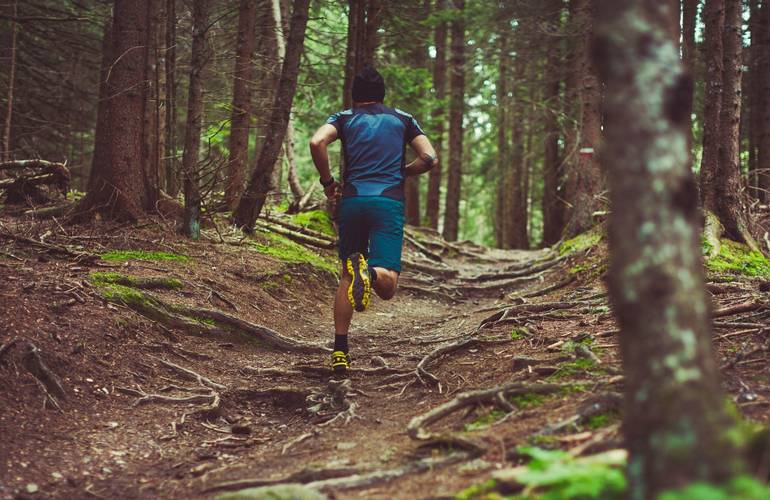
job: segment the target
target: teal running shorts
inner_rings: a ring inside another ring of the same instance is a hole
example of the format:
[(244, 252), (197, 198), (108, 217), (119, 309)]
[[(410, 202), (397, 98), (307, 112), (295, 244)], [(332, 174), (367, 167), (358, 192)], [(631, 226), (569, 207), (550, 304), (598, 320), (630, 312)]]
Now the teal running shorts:
[(404, 202), (382, 196), (351, 196), (342, 199), (337, 216), (339, 235), (339, 257), (344, 262), (350, 254), (360, 252), (366, 257), (370, 266), (386, 268), (401, 273), (401, 257), (404, 228)]

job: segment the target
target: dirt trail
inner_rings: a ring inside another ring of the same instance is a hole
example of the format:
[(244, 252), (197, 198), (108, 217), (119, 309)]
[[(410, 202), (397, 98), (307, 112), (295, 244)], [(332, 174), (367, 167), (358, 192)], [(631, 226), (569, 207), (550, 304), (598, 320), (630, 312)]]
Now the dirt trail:
[[(551, 251), (495, 251), (460, 245), (439, 260), (420, 242), (408, 247), (401, 292), (392, 302), (374, 301), (369, 311), (355, 316), (350, 340), (354, 371), (347, 382), (329, 379), (326, 351), (306, 353), (270, 349), (268, 345), (227, 338), (233, 331), (206, 317), (194, 318), (196, 335), (185, 334), (186, 324), (159, 325), (166, 321), (106, 299), (83, 282), (103, 265), (58, 257), (17, 241), (6, 247), (0, 267), (2, 301), (6, 304), (2, 343), (33, 341), (48, 367), (60, 377), (69, 397), (56, 409), (43, 409), (43, 396), (34, 378), (24, 371), (22, 342), (0, 355), (3, 448), (0, 452), (0, 497), (72, 498), (203, 497), (258, 484), (294, 482), (310, 484), (334, 498), (418, 498), (450, 496), (517, 460), (516, 446), (529, 443), (543, 446), (582, 447), (585, 452), (618, 446), (618, 393), (622, 391), (613, 322), (599, 278), (604, 266), (602, 252), (561, 257)], [(185, 308), (213, 308), (311, 346), (328, 346), (333, 329), (330, 307), (334, 281), (302, 266), (287, 267), (241, 247), (158, 239), (157, 234), (134, 232), (119, 242), (146, 240), (192, 257), (194, 264), (170, 261), (148, 262), (131, 260), (105, 269), (142, 277), (179, 277), (183, 287), (151, 292), (158, 301), (175, 304), (173, 315)], [(422, 426), (413, 420), (469, 391), (501, 387)], [(82, 298), (65, 307), (52, 304), (52, 298), (69, 292)], [(754, 373), (742, 373), (755, 392), (767, 391), (766, 381), (759, 386)]]

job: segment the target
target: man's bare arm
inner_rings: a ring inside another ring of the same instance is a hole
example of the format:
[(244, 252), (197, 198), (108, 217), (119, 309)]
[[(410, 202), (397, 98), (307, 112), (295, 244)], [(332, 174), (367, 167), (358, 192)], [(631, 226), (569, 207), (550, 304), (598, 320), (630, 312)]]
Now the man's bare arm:
[(405, 176), (415, 176), (426, 172), (437, 166), (439, 161), (435, 150), (428, 139), (425, 135), (419, 135), (413, 139), (410, 145), (417, 155), (416, 159), (405, 167)]
[(328, 151), (327, 149), (328, 145), (337, 139), (337, 129), (332, 125), (328, 124), (324, 124), (314, 134), (310, 141), (310, 149), (313, 161), (318, 171), (322, 181), (329, 181), (332, 177), (329, 165)]

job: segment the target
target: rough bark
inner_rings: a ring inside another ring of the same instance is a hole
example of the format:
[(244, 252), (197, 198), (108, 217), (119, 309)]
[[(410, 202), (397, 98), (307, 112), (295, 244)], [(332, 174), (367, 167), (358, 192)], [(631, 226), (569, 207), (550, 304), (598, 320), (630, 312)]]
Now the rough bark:
[(352, 107), (352, 85), (356, 72), (360, 70), (356, 65), (357, 59), (356, 57), (360, 30), (364, 29), (362, 25), (365, 23), (364, 1), (360, 0), (348, 0), (348, 18), (347, 39), (342, 101), (344, 110)]
[(291, 118), (287, 127), (286, 138), (284, 144), (284, 149), (286, 153), (287, 165), (288, 170), (287, 179), (295, 204), (300, 202), (299, 201), (304, 197), (305, 193), (300, 183), (297, 170), (297, 166), (295, 154), (295, 133)]
[(508, 181), (511, 159), (509, 149), (509, 130), (508, 109), (510, 105), (508, 94), (507, 81), (509, 77), (507, 71), (510, 61), (507, 36), (500, 36), (499, 41), (498, 77), (496, 90), (497, 122), (497, 189), (495, 221), (497, 237), (497, 243), (500, 248), (508, 248), (507, 230), (509, 229), (509, 212), (507, 208), (510, 195), (510, 187)]
[(449, 115), (449, 152), (448, 173), (443, 234), (444, 238), (450, 241), (456, 241), (458, 237), (459, 217), (459, 207), (461, 192), (463, 148), (463, 118), (464, 114), (465, 58), (464, 50), (465, 46), (464, 7), (464, 0), (452, 0), (453, 7), (457, 11), (455, 17), (450, 24), (451, 39), (450, 56), (450, 92)]
[(143, 49), (147, 79), (143, 86), (144, 97), (143, 146), (143, 151), (141, 164), (143, 165), (143, 179), (147, 196), (147, 210), (153, 209), (159, 197), (160, 165), (158, 148), (159, 144), (158, 127), (159, 94), (157, 86), (158, 47), (157, 38), (157, 27), (162, 13), (161, 0), (149, 0), (147, 7), (147, 17), (148, 21), (146, 38)]
[[(683, 0), (682, 17), (682, 58), (685, 68), (691, 79), (694, 79), (697, 56), (695, 36), (697, 21), (697, 8), (700, 0)], [(685, 115), (686, 127), (685, 131), (688, 141), (688, 151), (692, 152), (693, 145), (692, 122), (693, 101), (691, 93), (690, 96), (684, 103), (686, 107), (684, 111)]]
[(719, 164), (720, 116), (722, 103), (723, 45), (722, 37), (724, 26), (724, 0), (706, 0), (704, 12), (705, 29), (704, 40), (704, 45), (706, 68), (706, 95), (703, 112), (703, 149), (700, 173), (700, 194), (703, 207), (712, 210), (716, 205)]
[[(276, 50), (277, 64), (277, 68), (281, 68), (284, 62), (286, 54), (286, 40), (284, 35), (287, 30), (284, 27), (281, 0), (271, 0), (274, 43)], [(284, 162), (287, 156), (285, 140), (279, 152), (272, 174), (270, 191), (275, 203), (280, 203), (282, 196), (281, 186), (282, 182)], [(276, 71), (275, 86), (272, 90), (272, 94), (276, 95), (278, 91), (279, 79), (280, 71)], [(287, 132), (291, 121), (291, 114), (289, 120), (286, 126)], [(269, 128), (266, 132), (268, 134), (272, 132)]]
[[(507, 174), (504, 180), (505, 188), (503, 199), (504, 220), (503, 225), (504, 248), (528, 248), (525, 187), (527, 183), (525, 148), (525, 87), (520, 83), (513, 85), (513, 97), (510, 103), (510, 120), (511, 134), (510, 159), (508, 163)], [(521, 82), (525, 80), (526, 62), (521, 55), (522, 51), (520, 46), (514, 64), (514, 83), (517, 79)]]
[(99, 165), (104, 165), (108, 162), (110, 141), (109, 118), (109, 93), (107, 79), (110, 68), (114, 60), (114, 40), (112, 26), (112, 20), (108, 19), (105, 23), (102, 44), (102, 57), (100, 67), (99, 101), (97, 107), (97, 115), (91, 168), (86, 189), (88, 193), (96, 187), (95, 182), (98, 178)]
[(193, 239), (198, 239), (200, 235), (200, 217), (201, 205), (199, 160), (203, 110), (203, 73), (206, 62), (207, 41), (209, 6), (209, 0), (193, 0), (193, 28), (186, 127), (182, 167), (184, 179), (184, 200), (183, 233)]
[(95, 164), (91, 189), (75, 209), (81, 219), (96, 213), (100, 213), (103, 217), (119, 220), (136, 220), (143, 214), (147, 199), (143, 177), (142, 157), (143, 147), (143, 135), (144, 85), (147, 79), (145, 60), (142, 48), (147, 42), (148, 10), (148, 0), (115, 0), (113, 14), (113, 44), (114, 54), (121, 54), (112, 65), (107, 82), (108, 106), (106, 125), (109, 131), (109, 151), (103, 163)]
[(257, 9), (257, 4), (251, 0), (241, 0), (239, 6), (235, 64), (233, 80), (233, 92), (229, 144), (229, 154), (227, 166), (227, 177), (225, 193), (225, 202), (230, 210), (236, 208), (245, 180), (245, 170), (248, 159), (248, 142), (251, 118), (251, 84), (253, 77), (253, 69), (252, 58), (255, 47), (255, 32)]
[(759, 109), (759, 119), (761, 126), (758, 132), (757, 159), (758, 185), (763, 197), (764, 202), (770, 201), (770, 2), (763, 1), (759, 17), (758, 38), (760, 59), (757, 63), (759, 67), (757, 77), (760, 83), (757, 91), (760, 97), (757, 102)]
[(166, 9), (166, 48), (165, 61), (166, 87), (166, 97), (167, 101), (165, 122), (166, 126), (166, 159), (164, 163), (165, 175), (165, 190), (170, 196), (175, 197), (179, 190), (177, 159), (176, 126), (177, 122), (176, 103), (176, 4), (175, 0), (167, 0)]
[(252, 231), (256, 220), (264, 205), (269, 188), (274, 166), (284, 139), (296, 88), (301, 54), (303, 50), (305, 33), (308, 17), (309, 0), (294, 0), (285, 60), (282, 66), (281, 75), (270, 121), (275, 132), (267, 136), (258, 158), (247, 188), (234, 214), (234, 223), (243, 230)]
[(569, 180), (571, 188), (568, 200), (570, 204), (566, 213), (567, 222), (563, 236), (572, 237), (593, 227), (593, 212), (600, 206), (597, 196), (601, 190), (603, 182), (595, 152), (598, 149), (601, 137), (601, 112), (602, 92), (595, 65), (590, 56), (590, 51), (593, 35), (593, 18), (596, 13), (595, 0), (573, 0), (574, 5), (575, 25), (580, 31), (580, 40), (575, 55), (575, 70), (578, 76), (578, 93), (580, 101), (579, 136), (577, 143), (581, 152), (574, 161), (570, 162)]
[(748, 183), (749, 193), (755, 198), (761, 199), (761, 195), (758, 190), (757, 165), (758, 132), (761, 125), (759, 119), (759, 108), (758, 103), (761, 97), (758, 92), (761, 83), (758, 77), (759, 61), (761, 54), (757, 38), (759, 25), (760, 5), (759, 0), (749, 0), (749, 8), (750, 16), (748, 25), (751, 38), (751, 43), (748, 54), (748, 70), (746, 74), (746, 81), (748, 112), (747, 126), (748, 152)]
[[(561, 78), (560, 69), (563, 62), (561, 55), (561, 39), (555, 35), (547, 39), (548, 51), (548, 56), (545, 69), (544, 84), (545, 91), (543, 124), (544, 130), (544, 181), (542, 205), (543, 219), (543, 245), (550, 246), (557, 242), (560, 238), (564, 223), (563, 218), (564, 207), (561, 198), (560, 187), (562, 182), (560, 169), (559, 146), (560, 130), (558, 120), (560, 112), (560, 88)], [(559, 0), (550, 0), (543, 3), (544, 15), (553, 28), (560, 28), (563, 3)]]
[(10, 161), (12, 148), (11, 140), (12, 122), (14, 99), (14, 93), (17, 58), (17, 48), (18, 26), (15, 19), (18, 15), (18, 0), (14, 0), (12, 13), (14, 19), (11, 20), (11, 32), (10, 55), (8, 82), (8, 86), (3, 134), (2, 156), (0, 158), (3, 161)]
[[(432, 114), (433, 119), (436, 124), (433, 135), (433, 143), (439, 157), (443, 160), (442, 155), (444, 128), (444, 114), (446, 91), (446, 58), (447, 22), (441, 22), (436, 25), (434, 36), (434, 41), (436, 56), (433, 67), (433, 80), (436, 105)], [(440, 194), (442, 162), (429, 172), (426, 204), (426, 223), (429, 228), (438, 229), (440, 205)], [(446, 5), (446, 0), (436, 0), (435, 11), (442, 11)]]
[(723, 482), (742, 469), (735, 440), (730, 438), (735, 424), (727, 412), (712, 351), (710, 324), (704, 274), (700, 256), (697, 189), (689, 169), (684, 109), (692, 87), (679, 62), (678, 52), (666, 30), (667, 21), (653, 1), (601, 0), (597, 62), (602, 68), (607, 87), (608, 138), (603, 158), (609, 171), (611, 211), (610, 220), (610, 264), (609, 287), (613, 307), (621, 329), (620, 344), (625, 376), (625, 405), (623, 430), (630, 455), (627, 472), (629, 481), (628, 499), (656, 498), (660, 492), (696, 481)]

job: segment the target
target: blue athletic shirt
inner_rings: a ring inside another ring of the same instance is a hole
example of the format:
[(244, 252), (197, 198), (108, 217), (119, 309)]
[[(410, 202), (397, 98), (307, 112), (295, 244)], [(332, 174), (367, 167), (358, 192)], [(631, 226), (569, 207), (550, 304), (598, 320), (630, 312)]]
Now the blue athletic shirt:
[(383, 196), (404, 201), (404, 187), (405, 148), (415, 137), (425, 134), (413, 116), (400, 110), (388, 107), (379, 102), (335, 113), (326, 121), (335, 127), (342, 144), (346, 167), (344, 177), (343, 196)]

